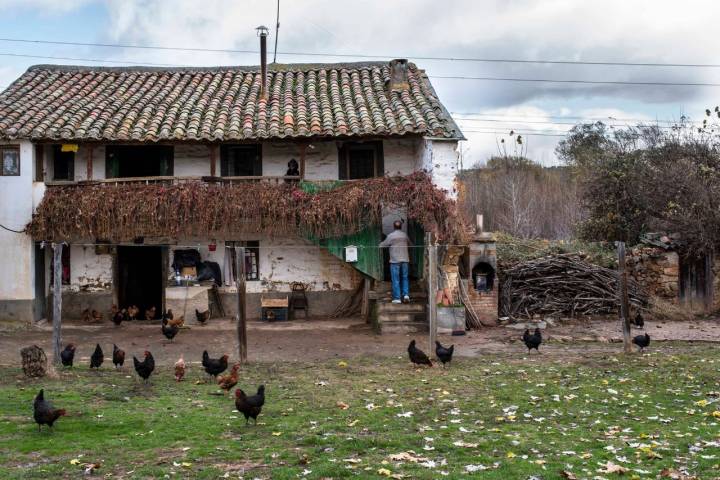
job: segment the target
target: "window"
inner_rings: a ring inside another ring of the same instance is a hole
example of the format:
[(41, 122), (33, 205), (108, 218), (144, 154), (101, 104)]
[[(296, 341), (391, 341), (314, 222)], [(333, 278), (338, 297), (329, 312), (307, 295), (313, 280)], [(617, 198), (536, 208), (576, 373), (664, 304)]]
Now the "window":
[(53, 148), (53, 180), (63, 180), (74, 181), (74, 168), (75, 152), (71, 150), (64, 151), (61, 145), (55, 145)]
[(106, 178), (115, 178), (167, 176), (172, 176), (174, 169), (174, 146), (156, 145), (142, 145), (138, 146), (122, 145), (112, 145), (106, 147)]
[[(245, 265), (246, 281), (256, 281), (260, 279), (259, 270), (259, 241), (226, 241), (226, 246), (233, 247), (245, 247)], [(231, 248), (232, 268), (233, 277), (236, 277), (236, 251)]]
[(262, 176), (262, 154), (260, 145), (224, 145), (221, 149), (221, 176)]
[(0, 152), (2, 163), (2, 168), (0, 172), (0, 176), (20, 176), (20, 160), (19, 147), (15, 146), (0, 146)]
[[(70, 245), (65, 245), (62, 251), (61, 258), (61, 264), (62, 272), (61, 281), (62, 285), (70, 285)], [(52, 250), (51, 248), (50, 273), (50, 287), (51, 289), (54, 281), (54, 262), (52, 258)]]
[(384, 167), (382, 142), (364, 142), (362, 143), (346, 143), (339, 149), (339, 179), (344, 180), (371, 178), (384, 175)]

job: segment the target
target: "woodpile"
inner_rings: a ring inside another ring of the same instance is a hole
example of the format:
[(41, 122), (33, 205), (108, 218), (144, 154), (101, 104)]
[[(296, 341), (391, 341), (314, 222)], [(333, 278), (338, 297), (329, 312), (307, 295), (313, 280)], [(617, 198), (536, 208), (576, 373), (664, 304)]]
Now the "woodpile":
[(45, 353), (42, 348), (41, 348), (36, 345), (23, 348), (21, 352), (22, 367), (25, 375), (28, 377), (32, 377), (36, 378), (43, 377), (47, 374), (47, 358)]
[[(531, 318), (536, 315), (562, 316), (603, 315), (617, 312), (618, 273), (614, 270), (591, 264), (576, 255), (555, 255), (521, 263), (503, 272), (500, 307), (501, 315), (512, 318)], [(633, 279), (629, 279), (628, 290), (631, 306), (637, 308), (647, 306), (648, 296)]]

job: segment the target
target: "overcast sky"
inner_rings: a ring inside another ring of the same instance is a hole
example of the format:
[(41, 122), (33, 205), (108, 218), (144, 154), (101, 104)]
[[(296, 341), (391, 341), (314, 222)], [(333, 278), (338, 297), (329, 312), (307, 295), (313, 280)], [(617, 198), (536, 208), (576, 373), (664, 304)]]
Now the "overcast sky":
[[(653, 63), (720, 64), (720, 36), (716, 33), (720, 18), (720, 0), (617, 0), (588, 1), (566, 0), (394, 0), (281, 0), (278, 58), (279, 63), (353, 61), (346, 57), (288, 55), (282, 52), (303, 52), (360, 54), (410, 58), (433, 77), (448, 76), (609, 81), (697, 83), (720, 83), (720, 68), (551, 65), (423, 60), (416, 57), (436, 57)], [(683, 115), (701, 121), (705, 108), (720, 104), (720, 87), (577, 84), (466, 80), (435, 78), (431, 79), (443, 103), (455, 116), (468, 139), (463, 146), (465, 167), (483, 161), (498, 151), (498, 143), (511, 129), (523, 133), (528, 156), (545, 164), (556, 163), (554, 148), (563, 132), (580, 119), (604, 119), (613, 124), (626, 123), (620, 119), (651, 121), (677, 121)], [(275, 26), (275, 1), (151, 0), (96, 1), (86, 0), (0, 0), (0, 35), (5, 38), (117, 44), (257, 50), (256, 26)], [(0, 87), (4, 88), (30, 65), (44, 63), (118, 65), (114, 63), (19, 57), (15, 55), (191, 65), (257, 65), (258, 55), (33, 44), (1, 40), (0, 45)]]

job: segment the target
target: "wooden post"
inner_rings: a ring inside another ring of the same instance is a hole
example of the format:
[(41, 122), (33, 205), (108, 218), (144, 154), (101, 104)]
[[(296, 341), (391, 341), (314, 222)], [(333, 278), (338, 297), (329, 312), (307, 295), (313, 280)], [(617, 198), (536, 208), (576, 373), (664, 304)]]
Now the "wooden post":
[(210, 176), (215, 178), (216, 174), (217, 151), (217, 146), (215, 145), (209, 144), (211, 145), (208, 145), (210, 161)]
[(630, 317), (628, 291), (628, 280), (626, 266), (626, 261), (625, 242), (617, 242), (618, 268), (618, 294), (620, 318), (622, 322), (624, 351), (626, 353), (632, 353)]
[(239, 363), (247, 363), (247, 338), (246, 315), (246, 287), (245, 264), (245, 247), (234, 247), (236, 256), (236, 271), (237, 303), (238, 312), (237, 327), (238, 351)]
[(87, 180), (92, 180), (93, 178), (93, 146), (89, 144), (88, 148), (87, 163)]
[(363, 275), (363, 281), (364, 283), (363, 288), (363, 292), (361, 308), (361, 315), (367, 324), (369, 323), (370, 315), (370, 301), (369, 294), (371, 286), (371, 282), (370, 277)]
[(60, 355), (61, 349), (61, 336), (62, 294), (61, 290), (62, 286), (62, 259), (63, 243), (52, 243), (53, 253), (53, 331), (52, 335), (53, 355), (54, 363), (59, 365), (61, 362)]
[(306, 154), (308, 145), (305, 143), (303, 143), (299, 145), (300, 153), (300, 163), (299, 167), (300, 179), (303, 180), (305, 179), (305, 172)]
[(437, 336), (437, 306), (436, 299), (438, 287), (437, 282), (437, 246), (433, 241), (432, 234), (429, 233), (426, 235), (428, 275), (428, 312), (427, 312), (429, 331), (429, 352), (434, 352), (435, 348), (435, 343)]

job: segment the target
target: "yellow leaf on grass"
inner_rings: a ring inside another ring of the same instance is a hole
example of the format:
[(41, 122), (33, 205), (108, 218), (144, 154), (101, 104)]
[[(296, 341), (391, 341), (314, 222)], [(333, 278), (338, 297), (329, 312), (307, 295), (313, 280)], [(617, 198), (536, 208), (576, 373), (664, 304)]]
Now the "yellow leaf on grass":
[(349, 407), (350, 406), (346, 403), (341, 401), (337, 401), (336, 406), (341, 409), (343, 410), (347, 410)]
[(698, 401), (697, 402), (696, 400), (695, 405), (702, 407), (703, 407), (707, 406), (709, 402), (707, 400), (703, 399)]
[(68, 462), (72, 465), (78, 465), (80, 464), (80, 460), (76, 458), (77, 459), (73, 459)]
[(192, 465), (191, 463), (187, 462), (182, 462), (181, 465), (182, 467), (187, 468), (191, 467)]
[(377, 470), (377, 473), (380, 475), (390, 477), (392, 474), (393, 473), (389, 470), (384, 468), (381, 468)]
[(510, 451), (508, 452), (507, 452), (506, 456), (508, 459), (513, 458), (517, 457), (516, 456), (516, 454)]
[(357, 424), (359, 420), (355, 419), (357, 420), (353, 420), (352, 422), (348, 423), (348, 427), (352, 427), (356, 425)]
[(348, 366), (347, 362), (343, 361), (339, 361), (341, 362), (338, 362), (338, 367), (342, 368), (346, 368)]
[(715, 418), (720, 418), (720, 411), (716, 410), (717, 411), (714, 411), (709, 415)]
[(282, 432), (272, 432), (273, 437), (274, 436), (278, 436), (282, 435)]

